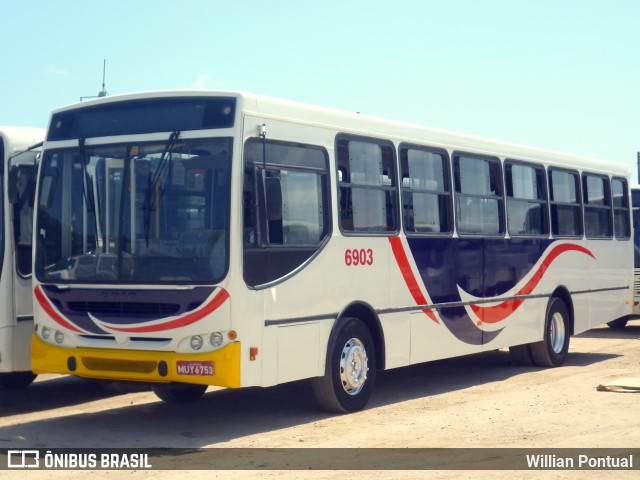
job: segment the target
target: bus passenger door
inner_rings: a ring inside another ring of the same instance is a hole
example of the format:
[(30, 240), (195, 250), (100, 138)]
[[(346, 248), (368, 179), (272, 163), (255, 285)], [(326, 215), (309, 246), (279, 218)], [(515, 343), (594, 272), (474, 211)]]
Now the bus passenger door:
[(9, 167), (8, 190), (8, 214), (12, 220), (9, 233), (5, 238), (6, 248), (13, 248), (13, 264), (5, 266), (4, 273), (13, 278), (13, 315), (16, 330), (12, 340), (14, 348), (12, 358), (14, 371), (25, 371), (30, 370), (30, 336), (33, 330), (33, 311), (31, 286), (32, 264), (33, 208), (36, 170), (35, 163), (36, 152), (25, 152), (16, 158), (16, 163), (12, 162)]

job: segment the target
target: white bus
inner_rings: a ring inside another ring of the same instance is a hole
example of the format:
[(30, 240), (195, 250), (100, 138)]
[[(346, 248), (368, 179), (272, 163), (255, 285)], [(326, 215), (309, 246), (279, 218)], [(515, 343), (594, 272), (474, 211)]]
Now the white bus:
[(640, 225), (638, 224), (640, 220), (640, 185), (632, 185), (630, 188), (631, 194), (632, 216), (634, 253), (633, 257), (634, 273), (634, 277), (633, 300), (630, 311), (631, 313), (622, 317), (608, 322), (607, 325), (613, 329), (621, 329), (625, 328), (629, 320), (640, 318)]
[(632, 213), (633, 231), (634, 257), (634, 291), (633, 314), (634, 318), (640, 315), (640, 185), (633, 185), (631, 188), (631, 197)]
[(629, 169), (621, 165), (239, 92), (173, 91), (112, 96), (53, 111), (44, 145), (37, 191), (34, 264), (35, 330), (32, 342), (33, 370), (105, 379), (152, 382), (157, 395), (168, 402), (198, 399), (210, 384), (223, 387), (268, 386), (309, 378), (321, 407), (343, 413), (363, 408), (372, 392), (377, 371), (510, 346), (515, 363), (557, 367), (566, 360), (570, 336), (624, 315), (632, 296)]
[(31, 370), (30, 361), (30, 345), (33, 328), (32, 286), (31, 282), (32, 254), (32, 234), (33, 202), (36, 172), (36, 157), (39, 151), (39, 144), (44, 138), (44, 129), (17, 127), (0, 127), (0, 153), (2, 157), (0, 165), (0, 385), (7, 387), (23, 387), (31, 383), (35, 377)]

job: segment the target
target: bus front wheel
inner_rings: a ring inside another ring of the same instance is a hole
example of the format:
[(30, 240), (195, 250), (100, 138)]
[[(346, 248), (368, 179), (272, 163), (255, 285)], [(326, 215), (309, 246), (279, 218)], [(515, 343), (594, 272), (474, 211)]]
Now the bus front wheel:
[(196, 401), (202, 397), (208, 387), (207, 385), (183, 384), (175, 383), (177, 384), (157, 385), (152, 387), (153, 392), (162, 400), (169, 403), (180, 403)]
[(26, 387), (32, 383), (35, 379), (36, 375), (29, 371), (27, 372), (16, 372), (6, 373), (0, 374), (0, 385), (6, 388), (12, 388), (17, 389)]
[(544, 336), (542, 341), (533, 343), (529, 345), (532, 359), (537, 366), (544, 367), (554, 367), (562, 365), (565, 362), (568, 352), (570, 336), (570, 318), (568, 309), (563, 300), (557, 297), (552, 297), (549, 302), (546, 315)]
[(324, 376), (315, 378), (311, 382), (315, 398), (321, 407), (328, 411), (340, 413), (354, 412), (362, 409), (368, 401), (372, 393), (376, 370), (376, 354), (373, 339), (369, 330), (362, 321), (356, 318), (349, 318), (344, 320), (333, 338), (327, 358), (326, 372)]

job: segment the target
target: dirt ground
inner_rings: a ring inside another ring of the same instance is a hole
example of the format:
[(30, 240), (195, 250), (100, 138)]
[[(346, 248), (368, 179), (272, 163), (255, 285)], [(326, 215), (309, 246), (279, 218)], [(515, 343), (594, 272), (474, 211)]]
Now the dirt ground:
[[(534, 448), (640, 448), (640, 394), (596, 391), (596, 386), (623, 377), (640, 377), (640, 320), (632, 320), (623, 331), (600, 327), (571, 339), (569, 360), (563, 367), (551, 369), (512, 366), (506, 349), (383, 372), (378, 377), (375, 393), (366, 410), (350, 415), (328, 414), (317, 409), (306, 381), (265, 389), (258, 388), (235, 390), (211, 389), (199, 402), (179, 405), (162, 403), (150, 390), (126, 386), (125, 393), (117, 393), (98, 382), (63, 376), (40, 376), (34, 384), (22, 391), (0, 390), (0, 445), (2, 449), (38, 448), (136, 448), (179, 447), (193, 449), (205, 447), (244, 448), (333, 448), (357, 457), (359, 448), (511, 447)], [(158, 478), (170, 480), (188, 478), (330, 479), (335, 478), (365, 479), (480, 478), (552, 479), (577, 478), (639, 478), (638, 471), (514, 470), (513, 471), (462, 470), (450, 471), (419, 470), (309, 471), (286, 470), (282, 471), (151, 470), (101, 471), (0, 471), (0, 477), (39, 479), (111, 479)], [(181, 468), (189, 469), (188, 460), (175, 457)]]

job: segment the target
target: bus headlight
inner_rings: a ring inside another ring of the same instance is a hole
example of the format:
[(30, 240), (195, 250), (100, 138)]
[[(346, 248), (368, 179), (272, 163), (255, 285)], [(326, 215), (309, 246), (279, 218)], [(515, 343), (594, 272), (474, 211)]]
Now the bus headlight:
[(191, 337), (190, 341), (190, 345), (193, 350), (198, 350), (202, 347), (203, 343), (203, 339), (200, 335), (196, 335)]
[(215, 332), (210, 335), (210, 342), (213, 347), (217, 348), (221, 346), (223, 342), (223, 337), (222, 333), (218, 332)]
[(51, 331), (49, 327), (43, 326), (41, 330), (41, 335), (42, 339), (47, 340), (49, 340), (51, 333)]
[(55, 333), (54, 338), (56, 342), (56, 343), (61, 344), (64, 342), (64, 334), (61, 332), (56, 330)]

